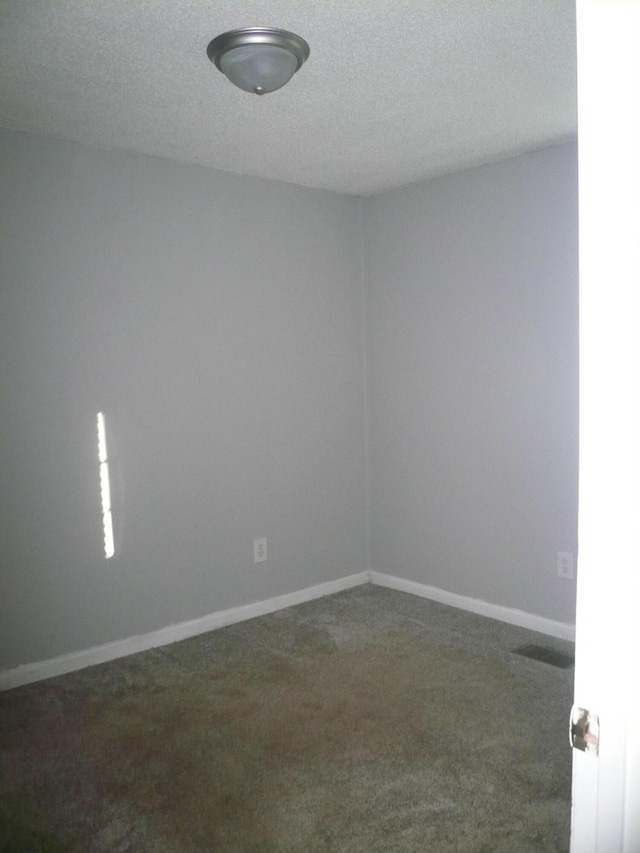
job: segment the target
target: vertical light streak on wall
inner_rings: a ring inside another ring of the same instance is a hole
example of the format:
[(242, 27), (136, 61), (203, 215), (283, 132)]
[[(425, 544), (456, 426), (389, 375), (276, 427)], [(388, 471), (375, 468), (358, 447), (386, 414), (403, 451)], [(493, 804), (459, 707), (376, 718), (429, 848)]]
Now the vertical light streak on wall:
[(105, 558), (108, 559), (113, 556), (115, 551), (114, 544), (110, 489), (105, 423), (103, 413), (97, 413), (97, 420), (98, 442), (98, 453), (100, 468), (100, 482), (104, 536), (104, 540)]

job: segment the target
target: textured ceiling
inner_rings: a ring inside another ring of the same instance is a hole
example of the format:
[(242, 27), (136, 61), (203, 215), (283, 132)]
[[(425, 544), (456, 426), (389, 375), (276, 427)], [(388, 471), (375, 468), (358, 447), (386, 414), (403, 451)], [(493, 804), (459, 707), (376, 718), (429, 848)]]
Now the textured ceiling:
[[(6, 128), (135, 151), (235, 172), (359, 195), (365, 195), (566, 140), (576, 135), (575, 11), (573, 0), (272, 0), (40, 0), (0, 0), (0, 125)], [(206, 45), (219, 32), (249, 25), (274, 26), (296, 31), (310, 43), (311, 57), (285, 88), (261, 98), (234, 88), (206, 58)]]

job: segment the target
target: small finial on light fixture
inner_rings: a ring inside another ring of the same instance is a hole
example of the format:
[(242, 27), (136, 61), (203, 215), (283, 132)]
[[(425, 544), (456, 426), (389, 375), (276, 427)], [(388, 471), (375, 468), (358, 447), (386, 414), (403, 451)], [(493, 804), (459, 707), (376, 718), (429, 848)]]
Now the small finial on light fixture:
[(212, 40), (207, 47), (207, 55), (220, 71), (226, 75), (230, 81), (243, 90), (260, 95), (277, 90), (286, 84), (307, 59), (310, 52), (308, 43), (298, 35), (281, 29), (255, 27), (238, 29), (223, 33)]

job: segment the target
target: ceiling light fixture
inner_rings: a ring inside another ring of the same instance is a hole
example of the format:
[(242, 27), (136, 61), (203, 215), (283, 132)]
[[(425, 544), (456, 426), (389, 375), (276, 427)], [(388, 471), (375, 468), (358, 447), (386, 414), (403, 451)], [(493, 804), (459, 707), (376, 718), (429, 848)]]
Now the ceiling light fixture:
[(284, 30), (273, 28), (252, 27), (238, 29), (223, 33), (212, 40), (207, 47), (207, 55), (220, 71), (226, 75), (230, 81), (243, 90), (260, 95), (275, 91), (285, 85), (308, 58), (310, 50), (306, 41), (296, 34)]

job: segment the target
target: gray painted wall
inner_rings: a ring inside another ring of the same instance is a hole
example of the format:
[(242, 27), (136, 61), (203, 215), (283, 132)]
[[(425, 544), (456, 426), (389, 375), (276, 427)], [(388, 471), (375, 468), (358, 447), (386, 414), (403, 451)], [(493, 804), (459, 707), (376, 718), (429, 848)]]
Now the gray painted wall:
[[(0, 132), (2, 175), (1, 284), (2, 565), (0, 571), (0, 670), (45, 659), (352, 574), (367, 567), (366, 502), (370, 503), (369, 565), (374, 569), (563, 621), (573, 621), (574, 585), (556, 578), (555, 550), (575, 550), (577, 473), (577, 266), (575, 146), (562, 146), (363, 200), (21, 134)], [(95, 419), (98, 409), (106, 414), (113, 481), (117, 556), (106, 562), (102, 554)], [(254, 567), (252, 539), (268, 536), (269, 561)], [(363, 269), (366, 288), (367, 376), (364, 382)], [(365, 482), (365, 447), (369, 456), (369, 488)], [(365, 429), (365, 387), (370, 402)]]
[[(2, 564), (0, 576), (0, 670), (59, 655), (351, 574), (365, 568), (364, 499), (364, 414), (361, 234), (355, 198), (220, 173), (146, 157), (5, 132), (1, 134), (2, 189)], [(105, 412), (112, 464), (117, 554), (106, 562), (102, 550), (95, 418), (99, 409)], [(269, 561), (253, 565), (253, 538), (268, 536)]]
[(370, 568), (461, 594), (566, 622), (574, 622), (575, 585), (556, 576), (556, 552), (577, 549), (577, 158), (575, 145), (564, 145), (366, 199), (363, 206), (366, 296), (370, 475)]

